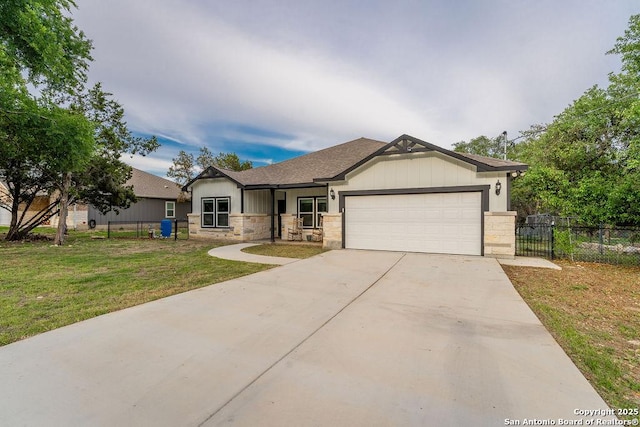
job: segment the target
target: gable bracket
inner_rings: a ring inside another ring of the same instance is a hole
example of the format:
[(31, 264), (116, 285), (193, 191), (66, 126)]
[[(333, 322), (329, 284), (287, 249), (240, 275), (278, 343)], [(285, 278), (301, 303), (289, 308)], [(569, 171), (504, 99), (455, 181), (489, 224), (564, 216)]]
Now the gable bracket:
[(407, 138), (402, 138), (397, 140), (393, 143), (388, 146), (383, 152), (379, 153), (381, 155), (388, 155), (408, 153), (419, 152), (429, 152), (434, 150), (430, 147), (421, 143), (421, 141)]

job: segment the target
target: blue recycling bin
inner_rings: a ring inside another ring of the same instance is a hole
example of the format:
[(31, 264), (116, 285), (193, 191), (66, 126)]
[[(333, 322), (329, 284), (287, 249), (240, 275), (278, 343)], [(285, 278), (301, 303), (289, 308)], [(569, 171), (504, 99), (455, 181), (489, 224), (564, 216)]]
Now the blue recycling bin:
[(165, 219), (161, 221), (161, 236), (164, 238), (168, 238), (171, 236), (172, 228), (172, 221), (169, 219)]

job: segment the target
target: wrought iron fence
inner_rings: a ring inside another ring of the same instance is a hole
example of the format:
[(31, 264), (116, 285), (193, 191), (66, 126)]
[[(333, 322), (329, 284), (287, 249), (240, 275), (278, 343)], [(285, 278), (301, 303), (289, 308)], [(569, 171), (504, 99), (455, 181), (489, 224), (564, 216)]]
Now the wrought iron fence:
[(107, 225), (107, 238), (159, 238), (188, 239), (188, 221), (184, 220), (164, 220), (170, 221), (171, 225), (170, 230), (167, 228), (163, 230), (163, 221), (109, 221)]
[(606, 263), (640, 265), (640, 228), (619, 228), (603, 226), (593, 227), (562, 225), (550, 224), (525, 224), (516, 226), (516, 256), (538, 256), (552, 259), (563, 258), (579, 261), (601, 262)]

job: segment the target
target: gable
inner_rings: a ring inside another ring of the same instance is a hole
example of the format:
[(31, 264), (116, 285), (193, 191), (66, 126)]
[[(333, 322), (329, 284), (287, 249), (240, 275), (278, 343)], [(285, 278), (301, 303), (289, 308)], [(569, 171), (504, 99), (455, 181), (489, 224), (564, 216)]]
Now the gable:
[(191, 193), (193, 213), (199, 213), (201, 208), (201, 200), (204, 198), (219, 197), (230, 197), (231, 207), (231, 212), (241, 212), (242, 199), (242, 191), (235, 182), (225, 177), (210, 178), (201, 179), (193, 183), (191, 187)]
[(526, 170), (528, 166), (521, 163), (474, 155), (459, 153), (445, 149), (405, 134), (397, 138), (393, 141), (351, 166), (335, 176), (316, 180), (318, 182), (340, 181), (345, 179), (348, 174), (357, 170), (377, 157), (389, 156), (394, 157), (399, 155), (412, 156), (416, 156), (425, 153), (439, 154), (453, 162), (457, 161), (460, 164), (467, 164), (473, 167), (477, 172), (506, 171), (519, 171)]
[(479, 173), (474, 166), (436, 152), (419, 152), (421, 153), (388, 155), (375, 157), (363, 165), (344, 176), (350, 188), (412, 188), (475, 185), (482, 176), (504, 176), (504, 172), (484, 173)]

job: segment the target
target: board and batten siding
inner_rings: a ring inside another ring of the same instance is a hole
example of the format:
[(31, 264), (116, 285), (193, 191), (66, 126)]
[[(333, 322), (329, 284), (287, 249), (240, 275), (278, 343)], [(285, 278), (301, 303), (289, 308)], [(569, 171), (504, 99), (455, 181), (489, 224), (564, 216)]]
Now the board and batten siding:
[(204, 198), (217, 197), (231, 197), (231, 213), (241, 213), (241, 189), (237, 188), (237, 184), (225, 178), (210, 178), (208, 179), (202, 179), (197, 181), (193, 184), (191, 197), (193, 202), (192, 207), (193, 207), (192, 214), (200, 214), (202, 204), (201, 200)]
[(303, 197), (321, 197), (326, 196), (328, 199), (327, 188), (323, 186), (321, 187), (299, 188), (287, 190), (286, 209), (286, 213), (291, 214), (297, 214), (298, 210), (298, 198)]
[[(115, 222), (136, 222), (143, 221), (158, 222), (165, 219), (165, 202), (170, 200), (161, 199), (139, 198), (137, 203), (133, 204), (128, 209), (120, 209), (117, 215), (115, 211), (111, 211), (104, 215), (92, 206), (89, 207), (87, 215), (88, 220), (95, 220), (97, 225), (107, 225), (108, 221)], [(186, 220), (190, 207), (190, 202), (176, 203), (175, 218), (170, 219)]]
[[(400, 155), (380, 156), (373, 159), (368, 163), (348, 174), (345, 182), (331, 183), (330, 186), (338, 195), (340, 191), (398, 189), (490, 185), (492, 189), (489, 193), (489, 211), (507, 211), (507, 191), (506, 172), (476, 172), (474, 166), (443, 155), (439, 153), (415, 153), (407, 155)], [(329, 211), (335, 213), (339, 211), (339, 197), (334, 200), (329, 200)], [(495, 195), (494, 187), (498, 178), (502, 184), (502, 191), (499, 197)]]
[(245, 190), (244, 195), (244, 213), (253, 214), (269, 214), (271, 211), (271, 197), (270, 190)]

